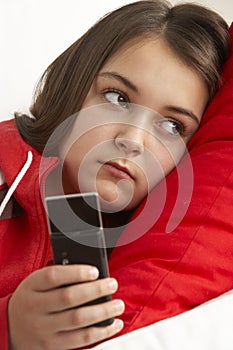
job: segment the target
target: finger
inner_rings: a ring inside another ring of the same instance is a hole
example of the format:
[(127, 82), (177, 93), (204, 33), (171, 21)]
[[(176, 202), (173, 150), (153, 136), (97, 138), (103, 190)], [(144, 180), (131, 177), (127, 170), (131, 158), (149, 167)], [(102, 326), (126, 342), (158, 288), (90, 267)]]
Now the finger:
[(55, 266), (46, 267), (42, 269), (38, 270), (31, 274), (27, 282), (33, 290), (40, 292), (41, 291), (47, 291), (65, 285), (73, 284), (88, 281), (95, 280), (98, 276), (99, 273), (97, 268), (93, 266), (83, 265), (53, 265)]
[(56, 339), (54, 339), (53, 344), (55, 349), (71, 349), (85, 346), (90, 345), (111, 337), (120, 331), (123, 327), (123, 321), (119, 319), (115, 319), (111, 325), (104, 327), (90, 327), (82, 329), (71, 331), (65, 332), (61, 332), (56, 335)]
[(102, 303), (91, 306), (85, 306), (77, 308), (54, 314), (50, 315), (48, 319), (49, 324), (53, 322), (54, 328), (57, 332), (62, 331), (69, 331), (90, 326), (94, 324), (120, 315), (124, 312), (125, 307), (122, 300), (114, 300)]
[(92, 300), (105, 296), (113, 294), (117, 290), (118, 286), (117, 281), (113, 278), (106, 278), (90, 282), (82, 283), (77, 284), (49, 291), (41, 299), (41, 303), (48, 305), (46, 311), (49, 313), (57, 312), (76, 307), (86, 303)]

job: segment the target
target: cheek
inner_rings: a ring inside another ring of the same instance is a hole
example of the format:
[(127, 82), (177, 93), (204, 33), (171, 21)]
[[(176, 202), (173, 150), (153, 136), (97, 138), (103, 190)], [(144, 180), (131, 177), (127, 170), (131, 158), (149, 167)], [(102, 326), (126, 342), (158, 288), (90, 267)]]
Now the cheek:
[(64, 167), (71, 171), (78, 168), (81, 162), (83, 157), (82, 152), (80, 152), (79, 147), (76, 146), (76, 145), (72, 145), (65, 157), (64, 162)]
[(147, 185), (149, 192), (162, 180), (177, 166), (183, 155), (186, 149), (186, 146), (182, 140), (182, 143), (179, 145), (176, 144), (167, 146), (159, 145), (158, 144), (151, 149), (150, 155), (149, 159), (147, 159), (144, 176), (144, 181)]
[(69, 152), (66, 157), (63, 163), (63, 167), (62, 171), (63, 175), (63, 184), (65, 192), (69, 192), (68, 193), (75, 191), (76, 193), (78, 190), (78, 175), (79, 161), (75, 156), (75, 159), (72, 152)]
[(91, 130), (88, 132), (86, 132), (82, 135), (75, 136), (74, 133), (71, 135), (70, 140), (69, 138), (64, 146), (63, 151), (64, 152), (61, 152), (62, 159), (64, 159), (64, 164), (66, 164), (71, 168), (73, 166), (77, 168), (83, 160), (88, 153), (95, 148), (96, 144), (98, 144), (99, 140), (97, 136), (99, 136), (98, 132), (96, 136), (96, 132), (95, 130)]
[(66, 188), (71, 190), (71, 188), (76, 191), (79, 188), (78, 179), (79, 170), (85, 156), (88, 151), (88, 148), (85, 142), (82, 142), (82, 138), (80, 138), (80, 139), (72, 144), (73, 145), (66, 146), (66, 152), (62, 154), (63, 158), (63, 182)]

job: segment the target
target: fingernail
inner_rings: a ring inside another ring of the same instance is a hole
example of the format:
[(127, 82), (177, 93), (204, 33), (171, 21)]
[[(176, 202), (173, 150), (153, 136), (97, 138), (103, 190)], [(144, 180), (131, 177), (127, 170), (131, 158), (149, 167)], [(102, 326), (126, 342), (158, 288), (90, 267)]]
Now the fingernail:
[(124, 325), (123, 321), (119, 319), (116, 319), (114, 323), (114, 329), (119, 332), (123, 327)]
[(89, 271), (89, 275), (92, 279), (96, 279), (98, 276), (99, 272), (97, 268), (91, 268)]
[(114, 307), (116, 312), (118, 313), (122, 313), (124, 311), (125, 305), (124, 307), (124, 302), (121, 300), (115, 300), (114, 303)]
[(111, 290), (114, 291), (116, 290), (118, 285), (116, 280), (113, 278), (112, 278), (108, 280), (108, 284)]

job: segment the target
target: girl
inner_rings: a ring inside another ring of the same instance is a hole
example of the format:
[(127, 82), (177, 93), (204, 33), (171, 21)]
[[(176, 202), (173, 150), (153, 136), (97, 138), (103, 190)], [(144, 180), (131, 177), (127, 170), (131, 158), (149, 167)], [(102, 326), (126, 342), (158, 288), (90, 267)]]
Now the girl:
[[(89, 345), (115, 335), (123, 328), (124, 314), (118, 319), (124, 310), (123, 300), (114, 300), (94, 306), (80, 306), (85, 303), (105, 295), (112, 294), (117, 290), (117, 281), (112, 278), (97, 280), (98, 272), (94, 267), (82, 265), (64, 266), (50, 266), (52, 258), (43, 200), (44, 195), (54, 194), (98, 191), (106, 227), (118, 227), (122, 230), (132, 212), (149, 192), (176, 166), (185, 151), (185, 146), (198, 127), (204, 111), (220, 84), (219, 74), (229, 52), (229, 42), (228, 27), (224, 20), (211, 10), (192, 4), (185, 4), (172, 7), (168, 2), (160, 1), (140, 1), (125, 6), (104, 17), (51, 64), (43, 75), (31, 108), (32, 117), (16, 115), (15, 120), (1, 123), (0, 136), (1, 198), (1, 240), (5, 242), (1, 247), (1, 336), (3, 349), (19, 350), (24, 349), (72, 349)], [(114, 324), (104, 327), (94, 327), (90, 325), (115, 316)], [(113, 248), (115, 237), (108, 245)]]

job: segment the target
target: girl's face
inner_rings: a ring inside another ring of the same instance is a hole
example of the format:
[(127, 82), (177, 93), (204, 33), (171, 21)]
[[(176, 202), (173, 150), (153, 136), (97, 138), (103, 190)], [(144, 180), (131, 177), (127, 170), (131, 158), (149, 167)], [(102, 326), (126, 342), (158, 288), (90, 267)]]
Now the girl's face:
[(99, 192), (102, 208), (115, 211), (132, 209), (174, 168), (184, 153), (186, 143), (197, 129), (208, 100), (208, 93), (207, 88), (198, 74), (179, 60), (166, 44), (160, 39), (153, 41), (148, 39), (136, 43), (124, 45), (118, 52), (111, 57), (98, 74), (86, 98), (72, 130), (62, 145), (61, 150), (61, 155), (64, 160), (63, 175), (64, 189), (66, 193), (87, 192)]

